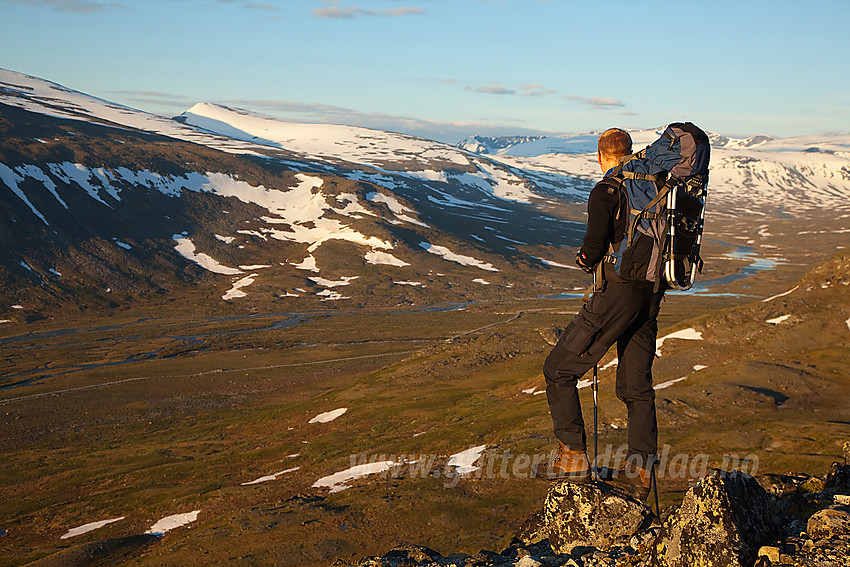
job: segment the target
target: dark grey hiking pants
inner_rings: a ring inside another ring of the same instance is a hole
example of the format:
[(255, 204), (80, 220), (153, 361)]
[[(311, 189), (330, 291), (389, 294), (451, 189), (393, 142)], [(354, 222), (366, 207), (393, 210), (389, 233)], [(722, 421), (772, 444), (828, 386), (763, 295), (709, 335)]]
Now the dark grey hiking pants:
[(577, 387), (578, 380), (600, 360), (616, 341), (619, 361), (616, 376), (616, 394), (628, 407), (628, 440), (629, 454), (647, 457), (657, 453), (657, 427), (651, 369), (656, 348), (657, 318), (663, 293), (625, 283), (606, 282), (605, 289), (591, 298), (565, 330), (545, 361), (543, 369), (547, 385), (546, 391), (556, 438), (574, 450), (586, 449), (586, 434)]

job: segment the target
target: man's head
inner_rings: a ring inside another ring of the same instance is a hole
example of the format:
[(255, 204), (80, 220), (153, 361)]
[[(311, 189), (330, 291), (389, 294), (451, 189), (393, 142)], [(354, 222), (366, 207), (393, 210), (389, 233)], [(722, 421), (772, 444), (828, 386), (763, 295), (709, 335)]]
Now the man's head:
[(602, 133), (599, 137), (598, 142), (598, 160), (603, 172), (607, 171), (618, 164), (621, 157), (632, 153), (632, 141), (629, 134), (624, 130), (616, 128), (611, 128)]

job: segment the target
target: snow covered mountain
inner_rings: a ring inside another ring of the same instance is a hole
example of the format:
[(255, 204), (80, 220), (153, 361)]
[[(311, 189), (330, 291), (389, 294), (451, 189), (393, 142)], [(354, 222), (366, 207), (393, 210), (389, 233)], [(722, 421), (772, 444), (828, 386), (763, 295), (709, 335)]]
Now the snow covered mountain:
[[(789, 214), (827, 208), (850, 209), (850, 134), (830, 134), (779, 139), (758, 135), (743, 139), (736, 139), (709, 132), (713, 150), (710, 171), (710, 199), (713, 207), (725, 213), (780, 211)], [(592, 180), (599, 176), (595, 153), (598, 133), (538, 138), (502, 146), (492, 157), (514, 168), (525, 170), (527, 175), (556, 193), (565, 176)], [(657, 140), (663, 128), (631, 131), (635, 151)], [(536, 179), (532, 171), (539, 173), (542, 177)]]
[[(6, 214), (0, 225), (0, 283), (9, 291), (0, 298), (0, 321), (28, 312), (42, 313), (60, 305), (113, 307), (141, 301), (190, 300), (268, 309), (299, 309), (323, 301), (349, 299), (356, 305), (413, 304), (556, 293), (585, 285), (584, 276), (570, 265), (583, 231), (583, 202), (599, 175), (595, 153), (596, 133), (552, 137), (470, 138), (458, 147), (401, 134), (340, 125), (291, 123), (233, 108), (201, 102), (172, 120), (122, 106), (31, 76), (0, 69), (0, 201)], [(834, 135), (780, 140), (757, 136), (739, 141), (714, 134), (710, 202), (714, 218), (774, 214), (796, 215), (828, 210), (833, 216), (850, 205), (850, 136)], [(648, 144), (660, 134), (656, 129), (632, 132), (636, 148)]]
[(573, 269), (562, 267), (581, 232), (581, 224), (545, 211), (554, 204), (522, 172), (452, 146), (402, 135), (344, 126), (287, 123), (225, 107), (199, 103), (175, 121), (116, 105), (37, 78), (0, 70), (0, 201), (8, 214), (0, 228), (4, 235), (1, 281), (10, 290), (0, 310), (14, 314), (13, 305), (28, 308), (70, 302), (79, 305), (118, 305), (144, 298), (192, 293), (226, 302), (277, 302), (301, 304), (351, 298), (369, 304), (436, 302), (481, 297), (488, 287), (526, 294), (530, 286), (555, 293), (576, 277)]

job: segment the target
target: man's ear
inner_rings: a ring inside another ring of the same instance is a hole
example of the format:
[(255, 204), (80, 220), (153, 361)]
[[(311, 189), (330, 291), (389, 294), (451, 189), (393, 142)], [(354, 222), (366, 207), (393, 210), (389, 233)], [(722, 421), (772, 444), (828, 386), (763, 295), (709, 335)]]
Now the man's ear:
[(598, 162), (601, 167), (602, 163), (602, 159), (601, 152), (599, 151), (597, 152)]

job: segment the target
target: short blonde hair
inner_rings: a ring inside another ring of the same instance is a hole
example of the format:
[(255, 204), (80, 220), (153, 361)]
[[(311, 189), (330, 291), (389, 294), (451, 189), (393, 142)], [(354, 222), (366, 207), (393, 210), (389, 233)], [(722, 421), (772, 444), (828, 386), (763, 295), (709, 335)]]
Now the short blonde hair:
[(598, 150), (601, 155), (607, 157), (618, 158), (632, 153), (632, 141), (630, 136), (626, 131), (616, 128), (610, 128), (600, 135), (598, 141)]

